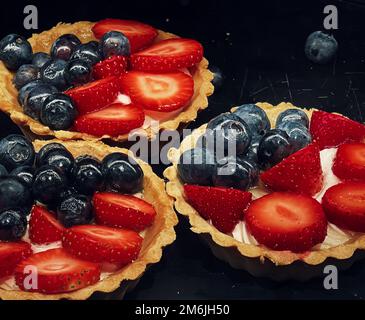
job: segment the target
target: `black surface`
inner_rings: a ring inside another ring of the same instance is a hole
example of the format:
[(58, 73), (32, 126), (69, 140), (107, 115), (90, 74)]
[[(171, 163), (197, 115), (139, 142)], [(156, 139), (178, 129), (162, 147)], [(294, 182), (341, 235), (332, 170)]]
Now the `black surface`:
[[(230, 109), (232, 105), (250, 102), (267, 101), (273, 104), (283, 101), (289, 101), (298, 106), (315, 107), (330, 111), (337, 111), (359, 121), (364, 121), (365, 111), (365, 12), (364, 1), (333, 1), (328, 3), (323, 1), (255, 1), (251, 2), (222, 0), (218, 1), (152, 1), (106, 1), (102, 3), (80, 2), (67, 3), (63, 1), (34, 2), (39, 8), (39, 28), (44, 31), (60, 21), (95, 20), (110, 17), (137, 19), (185, 37), (191, 37), (203, 42), (210, 64), (220, 67), (225, 77), (224, 86), (211, 97), (209, 108), (201, 113), (191, 127), (197, 127), (219, 113)], [(254, 278), (245, 272), (234, 270), (224, 263), (216, 259), (191, 231), (185, 220), (181, 222), (177, 228), (177, 241), (165, 250), (162, 261), (148, 270), (134, 291), (126, 295), (127, 299), (359, 299), (365, 298), (365, 261), (356, 263), (350, 270), (339, 274), (339, 290), (327, 291), (323, 288), (322, 278), (304, 283), (275, 283), (267, 280)], [(324, 66), (313, 65), (304, 56), (304, 42), (309, 33), (323, 28), (323, 9), (326, 4), (335, 4), (339, 11), (339, 29), (334, 34), (339, 43), (339, 52), (335, 61)], [(0, 12), (1, 34), (16, 32), (29, 36), (30, 32), (22, 29), (23, 3), (17, 2), (12, 9), (8, 7)], [(0, 115), (1, 137), (18, 130), (6, 116)], [(161, 166), (154, 166), (155, 171), (160, 174), (165, 169)]]

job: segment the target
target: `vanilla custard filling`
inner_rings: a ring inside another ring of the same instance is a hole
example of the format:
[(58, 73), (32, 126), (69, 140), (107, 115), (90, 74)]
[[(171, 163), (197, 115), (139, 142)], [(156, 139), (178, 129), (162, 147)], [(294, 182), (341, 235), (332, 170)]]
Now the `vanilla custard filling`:
[[(328, 148), (330, 149), (325, 149), (320, 152), (321, 165), (323, 173), (323, 187), (321, 191), (313, 197), (320, 202), (321, 202), (326, 190), (341, 182), (334, 174), (332, 170), (333, 162), (338, 148)], [(341, 229), (334, 224), (328, 223), (327, 231), (327, 235), (324, 242), (313, 247), (312, 250), (319, 250), (326, 249), (343, 244), (352, 238), (357, 233), (350, 231)], [(241, 221), (236, 226), (232, 233), (233, 238), (245, 244), (258, 245), (258, 243), (254, 237), (250, 233), (247, 229), (245, 222)], [(264, 187), (260, 186), (251, 190), (254, 199), (259, 198), (269, 193)]]

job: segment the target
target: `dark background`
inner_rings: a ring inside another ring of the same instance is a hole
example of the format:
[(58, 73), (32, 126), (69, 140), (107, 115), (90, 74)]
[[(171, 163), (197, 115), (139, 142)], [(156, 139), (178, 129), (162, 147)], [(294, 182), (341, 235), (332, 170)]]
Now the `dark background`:
[[(28, 36), (32, 33), (23, 28), (23, 9), (26, 4), (35, 4), (39, 11), (39, 30), (46, 30), (61, 21), (97, 20), (110, 17), (140, 20), (161, 29), (175, 33), (181, 36), (194, 38), (202, 42), (211, 65), (219, 68), (224, 76), (223, 84), (210, 99), (209, 108), (201, 113), (191, 127), (197, 127), (211, 118), (237, 104), (250, 102), (265, 101), (275, 104), (286, 100), (298, 106), (319, 108), (329, 111), (336, 111), (363, 122), (365, 113), (365, 1), (259, 1), (239, 1), (227, 0), (195, 1), (191, 0), (105, 1), (98, 2), (82, 1), (33, 1), (29, 3), (19, 1), (3, 4), (0, 14), (1, 37), (11, 32)], [(165, 250), (162, 261), (148, 270), (135, 290), (127, 294), (126, 299), (361, 299), (365, 297), (365, 261), (356, 263), (350, 270), (341, 273), (339, 279), (339, 290), (327, 291), (323, 288), (323, 278), (303, 283), (290, 282), (278, 283), (252, 277), (247, 272), (234, 270), (225, 263), (217, 260), (192, 232), (184, 218), (177, 228), (177, 241)], [(306, 37), (312, 32), (323, 28), (323, 9), (326, 4), (335, 4), (339, 12), (339, 29), (333, 32), (339, 43), (339, 51), (335, 60), (324, 66), (313, 65), (305, 58), (303, 49)], [(1, 137), (18, 130), (5, 115), (0, 114)], [(160, 175), (164, 168), (156, 165), (155, 170)]]

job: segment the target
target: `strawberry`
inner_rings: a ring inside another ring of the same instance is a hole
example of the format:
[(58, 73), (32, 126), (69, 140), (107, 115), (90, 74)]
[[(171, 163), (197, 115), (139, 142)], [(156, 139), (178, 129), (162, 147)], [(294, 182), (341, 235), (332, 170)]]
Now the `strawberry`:
[(63, 247), (72, 254), (86, 260), (101, 263), (109, 263), (123, 265), (130, 263), (137, 258), (141, 249), (143, 238), (139, 234), (134, 231), (121, 229), (117, 229), (104, 226), (90, 225), (83, 225), (81, 226), (75, 226), (68, 229), (65, 231), (63, 239)]
[(132, 71), (125, 74), (120, 78), (121, 87), (123, 92), (130, 96), (132, 102), (145, 108), (146, 109), (163, 112), (168, 112), (176, 110), (185, 106), (189, 102), (193, 95), (194, 91), (194, 82), (192, 77), (182, 72), (178, 72), (162, 74), (156, 74), (137, 71)]
[(47, 211), (45, 207), (39, 205), (35, 205), (32, 209), (29, 224), (29, 237), (32, 243), (39, 244), (45, 244), (60, 241), (64, 232), (64, 228), (51, 213)]
[(154, 40), (158, 34), (158, 31), (154, 28), (148, 25), (136, 21), (128, 20), (110, 19), (106, 19), (100, 21), (93, 26), (92, 30), (96, 38), (100, 39), (106, 32), (113, 31), (118, 31), (123, 33), (128, 39), (130, 43), (131, 47), (131, 52), (135, 52), (145, 47), (150, 45)]
[(97, 222), (100, 224), (112, 227), (131, 229), (137, 231), (141, 231), (150, 226), (153, 222), (156, 215), (156, 212), (152, 205), (143, 200), (133, 196), (114, 193), (105, 193), (95, 193), (93, 197), (93, 203)]
[(247, 210), (245, 216), (245, 221), (248, 229), (259, 243), (275, 250), (289, 250), (295, 252), (302, 252), (310, 249), (315, 245), (324, 241), (327, 233), (327, 221), (320, 203), (311, 197), (292, 193), (288, 193), (274, 192), (253, 201)]
[(340, 227), (354, 231), (361, 232), (365, 232), (365, 183), (361, 182), (345, 182), (332, 187), (327, 190), (322, 200), (322, 205), (329, 221)]
[(23, 260), (30, 256), (32, 253), (31, 244), (21, 241), (19, 242), (0, 242), (0, 279), (4, 277), (12, 275), (17, 265)]
[[(94, 263), (81, 260), (72, 256), (63, 249), (59, 248), (49, 250), (34, 254), (19, 264), (15, 271), (15, 276), (16, 284), (24, 291), (38, 292), (47, 294), (51, 294), (69, 292), (77, 290), (93, 284), (99, 281), (100, 277), (100, 266)], [(36, 282), (26, 280), (32, 275), (32, 270), (26, 270), (30, 267), (36, 268), (33, 272), (36, 270)], [(33, 285), (28, 288), (27, 285)]]
[(188, 68), (192, 67), (201, 61), (203, 57), (203, 48), (201, 44), (195, 40), (179, 38), (172, 39), (167, 39), (154, 44), (146, 49), (142, 51), (132, 54), (131, 59), (131, 63), (132, 69), (144, 71), (157, 72), (164, 72), (175, 71), (184, 68)]
[(252, 198), (252, 194), (248, 192), (244, 192), (239, 190), (217, 187), (210, 187), (191, 185), (184, 185), (185, 196), (188, 202), (205, 220), (211, 220), (213, 225), (220, 231), (224, 233), (228, 233), (232, 232), (234, 228), (243, 217), (245, 211)]
[(119, 82), (117, 77), (109, 77), (104, 79), (99, 80), (80, 86), (68, 90), (64, 93), (71, 97), (75, 103), (80, 114), (84, 114), (98, 110), (103, 108), (116, 100), (119, 92)]
[(140, 127), (143, 125), (145, 116), (142, 109), (132, 105), (126, 105), (119, 103), (114, 103), (103, 109), (87, 114), (79, 116), (75, 121), (74, 126), (77, 131), (97, 136), (109, 135), (110, 136), (117, 136), (128, 133), (132, 130)]
[(278, 164), (265, 172), (261, 174), (261, 180), (268, 188), (274, 191), (290, 191), (303, 194), (314, 195), (321, 190), (323, 182), (323, 175), (321, 165), (319, 148), (316, 144), (311, 144), (286, 158)]
[(365, 126), (355, 121), (349, 119), (341, 115), (329, 113), (322, 111), (314, 111), (311, 120), (310, 127), (310, 131), (313, 139), (319, 146), (321, 150), (326, 148), (335, 147), (347, 142), (360, 142), (364, 141), (365, 137)]
[(353, 143), (351, 144), (344, 144), (339, 146), (337, 152), (332, 169), (335, 175), (339, 178), (343, 180), (361, 181), (365, 182), (365, 143)]
[(118, 78), (121, 74), (125, 73), (128, 67), (128, 58), (124, 56), (112, 56), (94, 65), (93, 70), (93, 77), (96, 79), (100, 79), (109, 77), (114, 76), (118, 76)]

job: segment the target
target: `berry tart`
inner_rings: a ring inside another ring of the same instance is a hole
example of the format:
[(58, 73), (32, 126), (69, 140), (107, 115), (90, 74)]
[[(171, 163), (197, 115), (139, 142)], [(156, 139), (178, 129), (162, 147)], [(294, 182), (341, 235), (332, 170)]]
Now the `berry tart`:
[(171, 200), (164, 191), (164, 182), (154, 174), (150, 166), (134, 158), (127, 150), (107, 146), (101, 142), (69, 141), (61, 144), (59, 140), (43, 141), (37, 140), (32, 144), (23, 135), (12, 135), (0, 140), (0, 299), (86, 299), (95, 293), (97, 298), (121, 298), (129, 287), (135, 284), (150, 264), (157, 263), (161, 258), (163, 248), (173, 242), (175, 238), (174, 226), (178, 223)]
[(96, 23), (88, 22), (79, 22), (72, 24), (59, 24), (50, 30), (34, 35), (28, 40), (16, 34), (11, 34), (0, 40), (0, 105), (0, 109), (9, 114), (12, 120), (24, 130), (36, 136), (49, 136), (64, 140), (85, 139), (83, 140), (110, 138), (116, 141), (125, 141), (130, 133), (135, 131), (150, 138), (160, 130), (174, 130), (196, 118), (198, 111), (208, 106), (207, 97), (213, 93), (214, 88), (212, 84), (213, 75), (208, 69), (208, 62), (203, 56), (203, 47), (198, 41), (179, 37), (136, 21), (112, 19), (106, 19)]
[[(207, 241), (216, 256), (230, 263), (233, 267), (246, 270), (256, 276), (265, 276), (277, 280), (297, 279), (302, 281), (322, 274), (325, 264), (334, 264), (341, 268), (346, 268), (363, 255), (365, 246), (365, 126), (343, 116), (314, 109), (302, 109), (285, 102), (274, 107), (266, 102), (239, 106), (213, 119), (185, 138), (178, 149), (169, 149), (168, 156), (173, 165), (166, 169), (164, 175), (169, 181), (166, 186), (168, 194), (175, 199), (175, 207), (178, 212), (188, 217), (193, 231)], [(235, 153), (229, 153), (227, 147), (230, 141), (234, 147)]]

